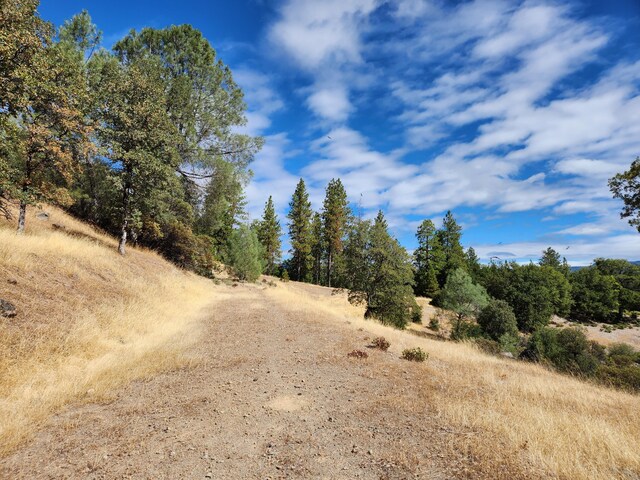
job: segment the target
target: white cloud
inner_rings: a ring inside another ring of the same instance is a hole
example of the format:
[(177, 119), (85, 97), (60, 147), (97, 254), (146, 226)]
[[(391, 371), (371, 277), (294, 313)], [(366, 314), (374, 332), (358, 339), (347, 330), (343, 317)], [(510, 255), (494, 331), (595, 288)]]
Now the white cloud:
[(270, 116), (274, 113), (284, 108), (284, 103), (274, 88), (270, 84), (270, 79), (266, 74), (253, 70), (245, 68), (241, 68), (234, 71), (234, 79), (244, 92), (245, 100), (248, 106), (247, 119), (247, 124), (239, 131), (251, 135), (259, 135), (263, 133), (271, 126), (272, 122)]
[(319, 116), (329, 120), (338, 122), (346, 120), (352, 108), (348, 98), (348, 93), (342, 85), (336, 85), (332, 87), (328, 86), (315, 89), (312, 94), (308, 97), (307, 102), (310, 108)]

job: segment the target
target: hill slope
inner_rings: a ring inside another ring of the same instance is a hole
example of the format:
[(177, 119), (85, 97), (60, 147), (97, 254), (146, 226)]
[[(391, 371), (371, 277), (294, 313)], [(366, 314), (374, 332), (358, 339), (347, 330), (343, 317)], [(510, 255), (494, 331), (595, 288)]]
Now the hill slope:
[(17, 235), (9, 222), (0, 219), (0, 298), (15, 305), (18, 313), (14, 318), (0, 318), (0, 454), (5, 453), (23, 439), (52, 413), (68, 402), (101, 397), (125, 382), (185, 362), (178, 353), (182, 347), (195, 339), (194, 321), (200, 317), (204, 308), (215, 301), (213, 283), (175, 268), (154, 253), (134, 249), (124, 258), (117, 254), (115, 240), (99, 233), (55, 208), (46, 207), (45, 211), (30, 211), (26, 235)]
[[(18, 241), (0, 229), (0, 242), (13, 241), (12, 248), (0, 250), (3, 276), (14, 275), (26, 290), (13, 298), (34, 327), (15, 323), (14, 339), (23, 338), (21, 362), (31, 369), (5, 391), (13, 395), (2, 403), (2, 425), (22, 404), (34, 411), (21, 425), (42, 424), (48, 413), (70, 399), (87, 399), (86, 389), (112, 393), (107, 403), (76, 405), (58, 414), (28, 444), (0, 460), (1, 478), (227, 478), (492, 478), (632, 479), (640, 476), (640, 398), (573, 380), (534, 365), (486, 356), (470, 346), (421, 338), (361, 319), (363, 311), (349, 305), (343, 295), (333, 295), (330, 289), (294, 283), (221, 286), (183, 274), (148, 252), (133, 252), (128, 263), (113, 253), (109, 238), (81, 239), (43, 228)], [(67, 380), (66, 397), (39, 410), (35, 400), (59, 389), (50, 376)], [(401, 349), (419, 346), (431, 354), (426, 364), (416, 364), (400, 359)], [(35, 349), (25, 348), (39, 324), (52, 335), (64, 324), (66, 333), (40, 340)], [(383, 335), (392, 343), (388, 353), (365, 348), (376, 335)], [(157, 368), (180, 365), (180, 357), (188, 366), (150, 377)], [(56, 304), (54, 286), (62, 282), (67, 296)], [(368, 359), (355, 359), (346, 355), (356, 348), (368, 352)], [(112, 390), (138, 375), (147, 379)], [(44, 374), (27, 360), (32, 357), (40, 360)], [(178, 337), (183, 341), (172, 349), (167, 343)], [(0, 298), (14, 291), (3, 285)], [(37, 380), (29, 390), (29, 375)], [(20, 372), (12, 364), (7, 371)]]

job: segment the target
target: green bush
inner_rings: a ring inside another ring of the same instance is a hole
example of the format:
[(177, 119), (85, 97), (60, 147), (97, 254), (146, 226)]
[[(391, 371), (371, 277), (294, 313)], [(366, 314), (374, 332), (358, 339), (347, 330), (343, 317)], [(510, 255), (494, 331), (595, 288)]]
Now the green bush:
[(402, 354), (402, 358), (406, 360), (420, 362), (424, 362), (429, 356), (427, 352), (423, 351), (420, 347), (415, 347), (417, 348), (403, 350)]
[(640, 391), (640, 367), (636, 365), (619, 366), (617, 365), (602, 365), (598, 368), (596, 376), (599, 381), (607, 385), (619, 388), (635, 391)]
[(290, 280), (289, 274), (287, 270), (286, 269), (282, 271), (281, 281), (285, 282), (289, 282)]
[(518, 333), (517, 321), (513, 310), (506, 301), (492, 299), (487, 306), (482, 309), (478, 317), (478, 322), (485, 334), (495, 341), (499, 341), (505, 335), (510, 338), (517, 337)]
[(523, 356), (530, 359), (542, 362), (548, 362), (561, 371), (589, 376), (594, 375), (600, 364), (605, 358), (605, 352), (603, 347), (596, 343), (587, 339), (584, 330), (577, 328), (566, 328), (559, 331), (548, 327), (543, 327), (536, 330), (530, 337)]
[(453, 340), (458, 341), (469, 339), (479, 338), (483, 336), (483, 332), (481, 326), (474, 321), (470, 320), (464, 320), (456, 319), (450, 338)]
[(428, 327), (432, 330), (436, 332), (439, 332), (441, 327), (438, 315), (436, 314), (431, 317)]

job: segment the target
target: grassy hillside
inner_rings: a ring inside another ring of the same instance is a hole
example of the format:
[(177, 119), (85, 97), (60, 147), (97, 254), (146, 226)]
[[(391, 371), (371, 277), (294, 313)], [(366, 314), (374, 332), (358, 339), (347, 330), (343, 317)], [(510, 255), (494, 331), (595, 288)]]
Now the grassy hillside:
[(6, 453), (25, 438), (53, 412), (69, 402), (99, 399), (126, 381), (179, 365), (187, 360), (180, 353), (184, 346), (196, 338), (198, 320), (206, 307), (215, 301), (212, 282), (179, 270), (152, 252), (131, 249), (125, 258), (117, 254), (115, 240), (99, 233), (52, 207), (46, 207), (49, 217), (43, 218), (42, 212), (32, 209), (28, 219), (26, 235), (16, 235), (14, 223), (0, 220), (0, 298), (13, 303), (19, 314), (13, 318), (0, 318), (0, 454)]
[(352, 328), (383, 336), (391, 342), (390, 351), (399, 356), (404, 348), (420, 347), (431, 355), (425, 364), (407, 364), (407, 368), (421, 369), (421, 400), (405, 406), (398, 398), (398, 407), (411, 410), (416, 422), (423, 421), (424, 412), (420, 407), (424, 399), (437, 410), (439, 416), (457, 427), (465, 435), (470, 454), (497, 468), (504, 459), (520, 458), (527, 464), (534, 465), (544, 478), (585, 479), (637, 478), (640, 473), (640, 397), (598, 386), (551, 371), (539, 365), (489, 356), (479, 351), (471, 344), (438, 341), (417, 336), (363, 319), (361, 311), (348, 304), (344, 296), (333, 295), (330, 289), (292, 282), (268, 292), (291, 309), (343, 323), (347, 320)]

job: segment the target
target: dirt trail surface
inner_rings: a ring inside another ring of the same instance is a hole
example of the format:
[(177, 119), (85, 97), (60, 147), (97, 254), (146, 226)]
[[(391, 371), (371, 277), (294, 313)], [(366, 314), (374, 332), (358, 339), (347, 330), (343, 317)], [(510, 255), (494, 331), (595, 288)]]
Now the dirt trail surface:
[[(489, 465), (476, 461), (466, 442), (470, 435), (451, 428), (438, 419), (427, 395), (417, 389), (413, 377), (426, 373), (422, 366), (399, 359), (397, 354), (365, 348), (371, 336), (348, 325), (348, 321), (321, 311), (311, 316), (293, 308), (273, 294), (277, 287), (241, 286), (220, 288), (223, 297), (205, 325), (201, 341), (187, 353), (195, 359), (191, 367), (134, 383), (119, 391), (106, 403), (74, 406), (55, 416), (49, 425), (20, 450), (0, 461), (0, 479), (86, 479), (237, 479), (270, 478), (381, 479), (516, 478), (531, 477), (530, 473), (510, 471), (509, 465)], [(368, 359), (349, 358), (347, 354), (356, 348), (368, 352)]]

